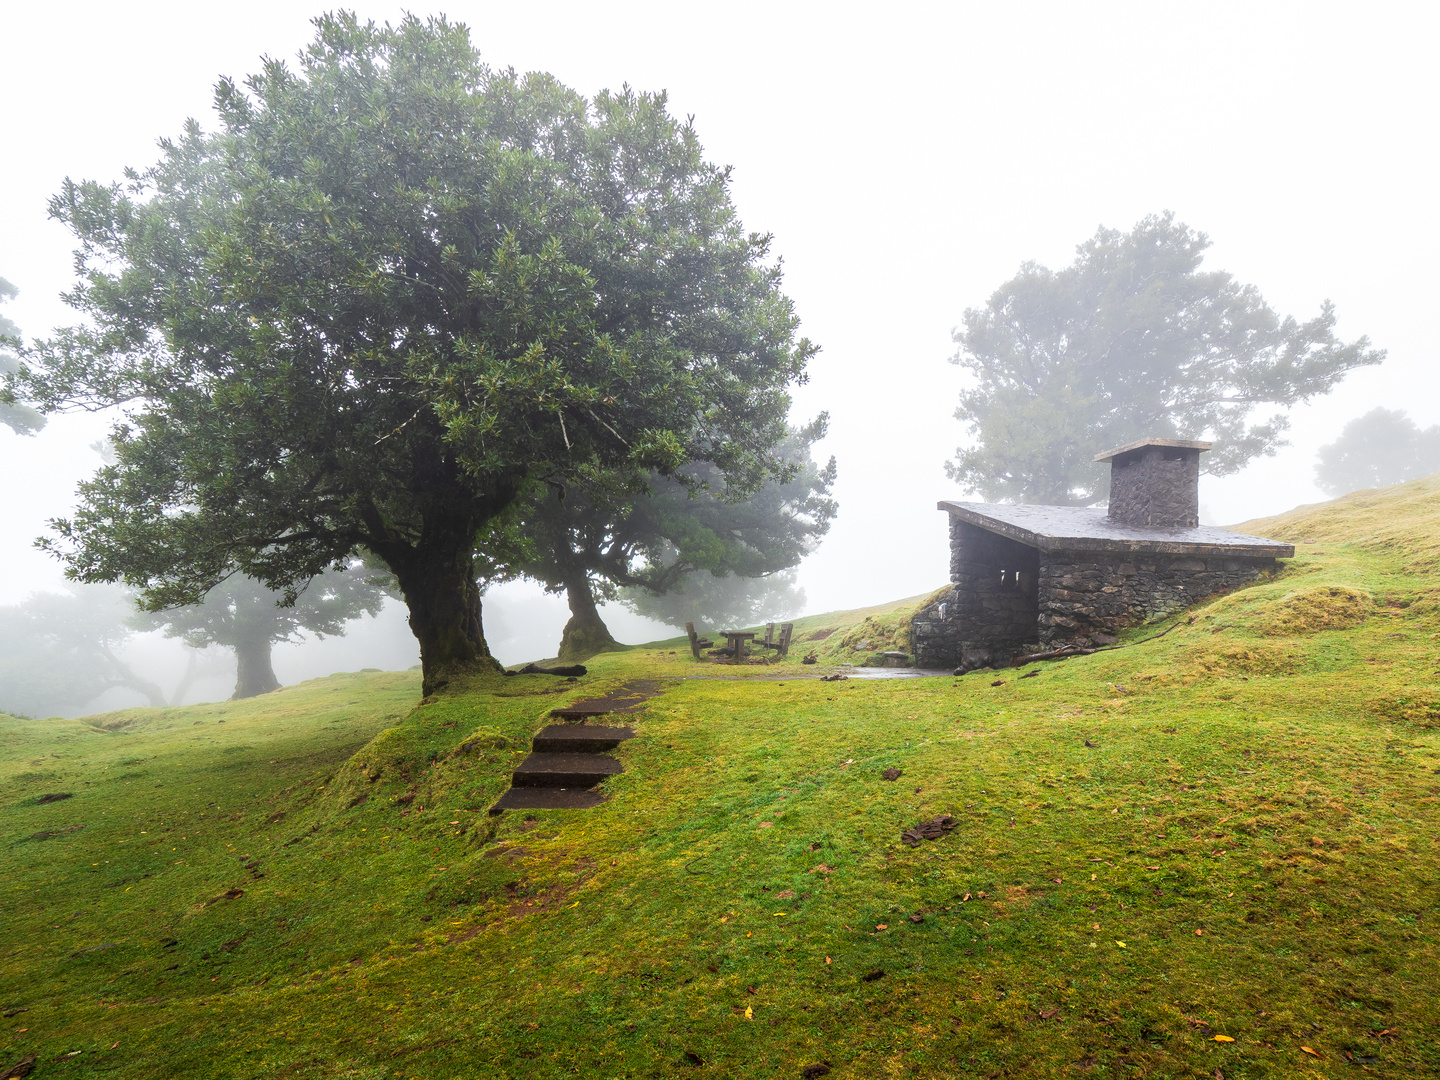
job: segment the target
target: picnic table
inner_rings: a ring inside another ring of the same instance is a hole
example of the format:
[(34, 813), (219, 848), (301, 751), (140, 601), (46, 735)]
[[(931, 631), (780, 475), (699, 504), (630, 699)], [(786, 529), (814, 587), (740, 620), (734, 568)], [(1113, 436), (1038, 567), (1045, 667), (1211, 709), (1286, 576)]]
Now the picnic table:
[(730, 653), (732, 663), (741, 663), (746, 654), (746, 644), (757, 637), (756, 632), (732, 631), (722, 631), (723, 636), (727, 639), (726, 651)]

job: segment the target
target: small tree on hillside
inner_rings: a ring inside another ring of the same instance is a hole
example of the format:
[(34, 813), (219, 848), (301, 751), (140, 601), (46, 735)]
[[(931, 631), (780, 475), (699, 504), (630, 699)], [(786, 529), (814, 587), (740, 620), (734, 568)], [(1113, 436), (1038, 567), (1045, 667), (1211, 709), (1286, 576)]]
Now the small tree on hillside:
[(131, 581), (154, 610), (198, 602), (212, 586), (238, 572), (292, 595), (310, 578), (368, 548), (394, 573), (419, 642), (427, 694), (463, 673), (495, 670), (482, 630), (474, 546), (538, 480), (564, 485), (598, 474), (669, 475), (694, 461), (712, 462), (741, 491), (759, 487), (786, 432), (790, 383), (801, 379), (814, 348), (801, 339), (765, 236), (746, 232), (728, 196), (728, 171), (705, 162), (694, 127), (667, 114), (665, 97), (624, 91), (587, 100), (545, 75), (491, 70), (480, 63), (464, 29), (436, 18), (377, 28), (343, 12), (316, 20), (317, 36), (294, 70), (274, 60), (242, 87), (223, 79), (215, 92), (221, 130), (207, 135), (192, 121), (155, 166), (116, 185), (67, 182), (51, 210), (78, 235), (81, 282), (68, 297), (90, 320), (28, 351), (15, 385), (45, 409), (127, 407), (113, 438), (118, 461), (83, 486), (76, 515), (54, 523), (50, 547), (82, 581)]
[(1239, 284), (1227, 273), (1199, 269), (1210, 240), (1166, 215), (1147, 217), (1127, 233), (1103, 228), (1078, 248), (1076, 261), (1059, 272), (1028, 262), (979, 309), (966, 310), (963, 327), (952, 334), (959, 350), (951, 360), (973, 376), (956, 412), (976, 441), (946, 466), (951, 478), (990, 499), (1082, 506), (1105, 496), (1109, 467), (1092, 461), (1104, 449), (1149, 436), (1215, 441), (1204, 467), (1214, 475), (1232, 474), (1258, 455), (1273, 455), (1289, 422), (1281, 411), (1253, 424), (1250, 415), (1260, 406), (1289, 406), (1329, 392), (1349, 370), (1383, 360), (1364, 336), (1347, 345), (1334, 337), (1335, 313), (1329, 301), (1306, 323), (1276, 316), (1253, 286)]
[[(0, 425), (5, 425), (17, 434), (26, 435), (33, 434), (45, 425), (45, 417), (34, 409), (0, 399)], [(21, 337), (19, 327), (5, 315), (0, 314), (0, 375), (14, 374), (19, 368), (18, 360), (11, 349), (19, 347)], [(19, 293), (16, 287), (4, 278), (0, 278), (0, 302), (11, 300)]]
[(237, 662), (237, 680), (232, 700), (257, 696), (281, 687), (272, 667), (272, 647), (279, 642), (298, 639), (301, 630), (320, 638), (343, 635), (345, 624), (363, 616), (379, 614), (386, 594), (357, 570), (324, 574), (314, 579), (288, 604), (285, 593), (268, 589), (258, 581), (238, 575), (212, 588), (201, 604), (171, 609), (152, 618), (163, 625), (166, 637), (179, 638), (196, 650), (215, 644), (234, 651)]
[[(523, 517), (525, 534), (532, 543), (522, 560), (509, 568), (510, 576), (530, 576), (552, 592), (565, 592), (571, 612), (557, 655), (564, 660), (581, 660), (616, 644), (600, 615), (598, 602), (641, 593), (665, 593), (683, 586), (693, 576), (759, 579), (792, 568), (817, 545), (837, 511), (830, 493), (837, 473), (833, 458), (823, 468), (812, 460), (809, 447), (825, 433), (825, 416), (806, 428), (794, 431), (780, 450), (777, 474), (748, 496), (728, 489), (721, 470), (704, 462), (688, 467), (675, 477), (652, 476), (647, 490), (631, 495), (593, 484), (543, 492)], [(733, 592), (756, 594), (753, 584)]]
[(1391, 410), (1381, 407), (1349, 422), (1336, 441), (1320, 448), (1316, 469), (1317, 485), (1330, 496), (1338, 496), (1353, 491), (1392, 485), (1440, 471), (1440, 425), (1421, 430), (1402, 410)]

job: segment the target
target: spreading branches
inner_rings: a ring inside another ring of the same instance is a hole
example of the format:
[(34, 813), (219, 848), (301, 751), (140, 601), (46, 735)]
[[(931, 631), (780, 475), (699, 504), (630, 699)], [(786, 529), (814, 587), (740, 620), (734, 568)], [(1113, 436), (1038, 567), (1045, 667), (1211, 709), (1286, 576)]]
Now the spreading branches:
[[(956, 413), (973, 439), (946, 467), (951, 478), (989, 498), (1057, 504), (1086, 504), (1104, 496), (1107, 470), (1092, 460), (1096, 452), (1143, 437), (1206, 439), (1216, 444), (1204, 463), (1208, 472), (1223, 476), (1284, 445), (1285, 409), (1331, 391), (1348, 372), (1384, 359), (1363, 336), (1348, 344), (1335, 337), (1335, 308), (1328, 302), (1307, 322), (1277, 317), (1254, 287), (1239, 283), (1226, 273), (1200, 269), (1209, 240), (1166, 214), (1144, 218), (1128, 233), (1103, 228), (1078, 248), (1076, 261), (1059, 272), (1028, 262), (980, 308), (967, 310), (953, 336), (958, 349), (952, 360), (971, 376)], [(1269, 416), (1255, 414), (1266, 407), (1279, 407)]]

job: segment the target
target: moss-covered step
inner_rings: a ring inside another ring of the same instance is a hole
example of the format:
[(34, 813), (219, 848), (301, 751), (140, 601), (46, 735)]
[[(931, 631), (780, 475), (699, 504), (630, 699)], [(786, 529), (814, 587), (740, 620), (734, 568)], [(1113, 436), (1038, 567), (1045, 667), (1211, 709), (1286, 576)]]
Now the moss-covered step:
[(547, 787), (513, 787), (504, 793), (491, 808), (491, 815), (506, 810), (559, 809), (590, 809), (605, 801), (605, 796), (598, 791), (569, 788)]
[(604, 754), (532, 752), (515, 770), (512, 777), (512, 787), (546, 787), (589, 788), (625, 770), (617, 759)]
[(635, 731), (628, 727), (610, 727), (587, 724), (563, 724), (547, 726), (533, 738), (533, 751), (551, 753), (596, 753), (612, 749), (624, 741), (635, 737)]

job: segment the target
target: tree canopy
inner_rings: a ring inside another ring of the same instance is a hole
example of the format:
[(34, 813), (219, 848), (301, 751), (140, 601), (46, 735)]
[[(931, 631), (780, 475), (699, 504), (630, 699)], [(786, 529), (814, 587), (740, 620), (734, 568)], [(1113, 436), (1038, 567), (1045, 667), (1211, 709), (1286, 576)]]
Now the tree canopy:
[(974, 445), (959, 448), (946, 473), (969, 489), (996, 500), (1082, 506), (1105, 496), (1109, 468), (1091, 460), (1104, 449), (1146, 437), (1208, 439), (1216, 444), (1203, 465), (1213, 475), (1232, 474), (1258, 455), (1273, 455), (1289, 423), (1282, 410), (1256, 420), (1255, 409), (1296, 404), (1330, 391), (1351, 369), (1383, 360), (1365, 336), (1347, 344), (1334, 337), (1335, 312), (1328, 300), (1309, 322), (1276, 315), (1254, 286), (1237, 283), (1227, 272), (1200, 270), (1209, 239), (1166, 214), (1145, 218), (1127, 233), (1104, 228), (1078, 247), (1075, 262), (1058, 272), (1029, 261), (979, 309), (968, 309), (953, 336), (958, 349), (952, 360), (972, 376), (955, 415), (967, 424)]
[(1315, 483), (1328, 495), (1337, 496), (1353, 491), (1386, 486), (1440, 472), (1440, 424), (1423, 430), (1401, 410), (1391, 410), (1380, 407), (1347, 423), (1335, 441), (1319, 449)]
[(344, 635), (346, 623), (367, 615), (378, 615), (386, 594), (356, 567), (344, 572), (331, 572), (311, 580), (289, 604), (284, 593), (271, 590), (256, 580), (237, 575), (213, 587), (200, 604), (170, 609), (152, 617), (168, 637), (178, 638), (197, 651), (214, 644), (234, 651), (237, 662), (237, 680), (232, 700), (254, 697), (280, 687), (271, 662), (272, 645), (295, 638), (301, 630), (320, 637)]
[[(522, 515), (528, 543), (518, 546), (515, 561), (505, 569), (506, 576), (525, 576), (541, 582), (549, 592), (565, 592), (572, 616), (564, 630), (558, 656), (567, 660), (583, 659), (614, 644), (597, 608), (597, 601), (616, 599), (624, 589), (632, 604), (637, 594), (665, 594), (678, 589), (690, 597), (719, 595), (727, 590), (693, 584), (694, 578), (759, 579), (794, 567), (819, 544), (837, 510), (830, 493), (837, 473), (834, 458), (822, 467), (812, 459), (811, 445), (825, 434), (827, 418), (823, 415), (805, 428), (793, 430), (778, 450), (778, 468), (757, 490), (735, 489), (716, 465), (695, 461), (672, 476), (652, 475), (645, 489), (629, 495), (610, 486), (587, 485), (542, 491)], [(741, 594), (756, 595), (756, 584), (729, 588), (734, 600), (725, 610), (739, 610)]]
[(624, 90), (587, 100), (546, 75), (492, 70), (480, 62), (464, 28), (436, 18), (376, 27), (343, 13), (316, 19), (317, 35), (294, 69), (273, 59), (242, 85), (222, 79), (215, 93), (220, 129), (207, 134), (192, 120), (154, 166), (117, 184), (67, 181), (51, 210), (78, 235), (81, 281), (66, 298), (90, 320), (31, 347), (14, 385), (44, 409), (124, 407), (128, 417), (112, 433), (117, 460), (83, 485), (76, 515), (54, 523), (49, 545), (81, 580), (134, 582), (152, 609), (197, 602), (215, 583), (237, 572), (286, 592), (367, 548), (395, 574), (420, 645), (427, 694), (457, 674), (494, 666), (482, 635), (474, 543), (538, 481), (565, 484), (603, 475), (669, 475), (692, 461), (710, 462), (741, 490), (760, 486), (786, 433), (790, 384), (801, 379), (814, 348), (802, 338), (765, 235), (745, 232), (728, 196), (729, 171), (705, 162), (694, 127), (667, 114), (665, 97)]

